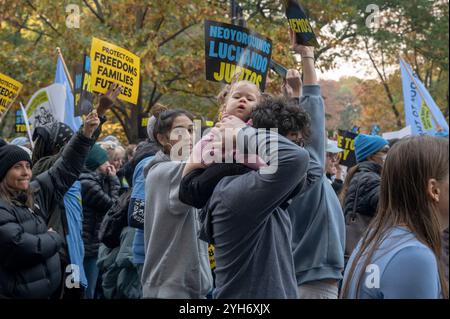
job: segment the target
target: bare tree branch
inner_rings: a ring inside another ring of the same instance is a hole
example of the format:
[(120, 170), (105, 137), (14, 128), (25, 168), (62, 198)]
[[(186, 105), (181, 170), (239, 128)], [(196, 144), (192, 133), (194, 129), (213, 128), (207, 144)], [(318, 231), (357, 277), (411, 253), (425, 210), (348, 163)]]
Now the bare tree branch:
[(198, 22), (194, 22), (182, 28), (158, 44), (158, 48), (159, 48), (175, 38), (180, 34), (193, 26), (197, 24), (198, 24)]
[(157, 90), (157, 85), (158, 85), (154, 80), (153, 83), (153, 87), (152, 92), (150, 96), (150, 97), (146, 110), (147, 114), (149, 112), (154, 103), (153, 104), (153, 100)]
[(138, 6), (136, 8), (137, 12), (136, 13), (136, 30), (141, 30), (144, 24), (145, 17), (147, 13), (148, 9), (148, 3), (142, 11), (142, 7)]
[(364, 41), (366, 52), (382, 82), (384, 88), (391, 105), (392, 110), (396, 118), (398, 128), (402, 128), (402, 124), (399, 111), (398, 112), (397, 107), (394, 99), (390, 89), (385, 78), (384, 79), (383, 75), (379, 69), (370, 51), (368, 44), (368, 39), (366, 38), (365, 37)]
[(97, 8), (97, 9), (101, 10), (98, 12), (86, 1), (88, 0), (83, 0), (83, 1), (93, 14), (99, 19), (101, 23), (105, 23), (105, 20), (100, 7), (97, 1), (95, 1)]
[(27, 26), (9, 18), (7, 18), (4, 20), (8, 22), (12, 25), (18, 28), (19, 29), (23, 29), (28, 30), (35, 33), (39, 34), (40, 36), (43, 35), (53, 38), (53, 36), (40, 30), (33, 29)]
[(26, 2), (33, 10), (37, 12), (37, 14), (38, 18), (41, 20), (55, 32), (60, 36), (62, 36), (62, 34), (53, 26), (48, 18), (43, 15), (39, 14), (37, 11), (37, 8), (32, 4), (30, 0), (27, 0)]
[(111, 108), (112, 113), (113, 113), (121, 125), (124, 130), (124, 132), (127, 138), (127, 140), (132, 140), (130, 139), (131, 135), (127, 126), (126, 125), (126, 121), (123, 120), (120, 116), (115, 108)]
[(99, 0), (93, 0), (96, 6), (98, 14), (104, 19), (104, 16), (101, 5), (100, 4), (98, 1)]

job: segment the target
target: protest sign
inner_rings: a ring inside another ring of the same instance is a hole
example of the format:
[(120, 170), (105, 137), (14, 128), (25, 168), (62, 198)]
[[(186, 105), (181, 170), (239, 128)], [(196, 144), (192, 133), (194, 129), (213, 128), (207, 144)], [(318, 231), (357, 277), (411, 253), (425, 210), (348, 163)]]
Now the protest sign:
[(205, 20), (205, 51), (206, 79), (212, 81), (230, 84), (235, 79), (235, 75), (239, 74), (238, 80), (246, 80), (255, 84), (263, 91), (265, 87), (267, 73), (269, 68), (272, 50), (272, 41), (268, 38), (242, 27), (213, 21)]
[(27, 130), (25, 120), (21, 109), (17, 109), (15, 112), (15, 132), (18, 133), (27, 133)]
[(37, 127), (43, 126), (55, 122), (64, 122), (65, 110), (66, 88), (61, 84), (55, 83), (45, 88), (38, 90), (30, 99), (25, 109), (28, 117), (29, 117), (29, 121), (33, 128), (33, 130)]
[(141, 113), (138, 118), (139, 120), (138, 133), (138, 137), (141, 139), (146, 139), (148, 136), (147, 131), (147, 127), (149, 119), (151, 116), (151, 114), (147, 113)]
[(19, 82), (15, 80), (10, 77), (0, 73), (0, 123), (6, 114), (15, 99), (19, 93), (23, 85)]
[(358, 134), (348, 131), (338, 130), (337, 141), (339, 149), (340, 148), (344, 150), (341, 153), (340, 165), (342, 165), (350, 168), (355, 165), (356, 165), (356, 161), (354, 141)]
[(140, 58), (131, 52), (115, 45), (93, 37), (90, 54), (91, 70), (91, 84), (93, 92), (106, 93), (113, 82), (122, 85), (122, 91), (118, 98), (126, 102), (137, 104), (139, 91), (140, 67)]
[(285, 77), (286, 79), (287, 72), (287, 68), (282, 65), (278, 63), (273, 60), (271, 60), (270, 63), (270, 68), (276, 73), (284, 79)]
[(319, 47), (319, 44), (317, 40), (308, 18), (305, 11), (299, 3), (295, 0), (284, 0), (285, 11), (291, 30), (295, 32), (296, 36), (296, 43), (302, 45), (308, 46)]
[(81, 64), (76, 64), (74, 67), (74, 74), (73, 72), (74, 84), (73, 94), (74, 100), (74, 109), (75, 107), (74, 114), (76, 116), (80, 116), (81, 114), (78, 109), (77, 107), (80, 100), (81, 94), (82, 85), (83, 69), (83, 65)]
[(407, 137), (412, 135), (412, 130), (410, 125), (408, 125), (408, 126), (398, 131), (390, 132), (383, 133), (382, 136), (385, 139), (389, 141), (389, 140), (396, 139), (400, 139), (404, 137)]
[(91, 83), (91, 69), (90, 58), (88, 55), (84, 55), (83, 65), (77, 65), (75, 72), (75, 92), (74, 96), (75, 102), (75, 116), (86, 115), (92, 111), (93, 107), (93, 95)]

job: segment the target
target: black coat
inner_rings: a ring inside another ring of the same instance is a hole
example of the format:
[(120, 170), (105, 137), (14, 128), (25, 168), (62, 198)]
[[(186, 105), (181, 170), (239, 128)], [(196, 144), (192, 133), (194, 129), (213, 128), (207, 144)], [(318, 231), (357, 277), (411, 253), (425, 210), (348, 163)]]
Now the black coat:
[(0, 298), (49, 298), (61, 284), (61, 266), (58, 252), (62, 242), (61, 236), (55, 232), (48, 232), (47, 225), (50, 213), (57, 204), (56, 198), (59, 192), (65, 193), (77, 179), (84, 165), (84, 161), (94, 141), (85, 137), (81, 133), (77, 133), (68, 144), (61, 156), (49, 170), (37, 176), (30, 186), (34, 195), (35, 206), (32, 212), (23, 203), (27, 198), (19, 198), (10, 203), (0, 200)]
[(358, 164), (359, 167), (353, 176), (346, 194), (345, 193), (344, 208), (344, 216), (351, 212), (352, 212), (358, 185), (359, 185), (359, 194), (356, 205), (356, 212), (364, 215), (375, 216), (379, 198), (381, 172), (382, 166), (374, 162), (369, 161), (365, 161)]
[(112, 206), (119, 195), (120, 185), (118, 178), (114, 176), (114, 177), (103, 176), (93, 171), (85, 171), (80, 176), (83, 210), (83, 230), (82, 234), (85, 250), (85, 257), (97, 257), (100, 242), (99, 237), (99, 232), (102, 221), (105, 215)]

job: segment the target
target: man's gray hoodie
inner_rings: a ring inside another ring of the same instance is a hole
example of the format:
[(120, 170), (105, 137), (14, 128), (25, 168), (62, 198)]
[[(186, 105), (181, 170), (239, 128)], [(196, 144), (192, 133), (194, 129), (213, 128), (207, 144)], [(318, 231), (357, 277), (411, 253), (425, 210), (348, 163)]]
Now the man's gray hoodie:
[(208, 244), (198, 239), (198, 210), (181, 202), (178, 197), (180, 184), (185, 163), (177, 161), (170, 161), (169, 157), (160, 151), (155, 156), (146, 169), (145, 198), (144, 234), (145, 246), (145, 260), (141, 279), (144, 298), (203, 299), (212, 289), (212, 277), (208, 254)]
[(303, 88), (303, 95), (300, 101), (300, 105), (309, 115), (311, 119), (311, 136), (307, 148), (311, 159), (309, 165), (307, 182), (299, 195), (295, 196), (289, 208), (293, 230), (293, 247), (296, 276), (298, 285), (313, 281), (325, 279), (341, 279), (344, 266), (345, 224), (340, 203), (324, 172), (325, 166), (325, 113), (323, 100), (320, 93), (320, 85), (308, 85)]
[[(286, 201), (293, 190), (306, 176), (309, 158), (307, 152), (285, 138), (271, 131), (265, 136), (252, 127), (246, 127), (239, 132), (237, 148), (242, 153), (257, 154), (256, 150), (260, 149), (259, 156), (267, 163), (274, 166), (277, 161), (278, 165), (276, 172), (269, 173), (263, 170), (249, 172), (243, 175), (225, 177), (217, 185), (210, 199), (202, 211), (202, 227), (200, 237), (215, 245), (216, 274), (216, 288), (213, 293), (213, 298), (258, 299), (278, 298), (276, 299), (297, 298), (297, 292), (291, 242), (291, 224), (288, 212), (278, 207)], [(249, 137), (247, 144), (241, 136)]]

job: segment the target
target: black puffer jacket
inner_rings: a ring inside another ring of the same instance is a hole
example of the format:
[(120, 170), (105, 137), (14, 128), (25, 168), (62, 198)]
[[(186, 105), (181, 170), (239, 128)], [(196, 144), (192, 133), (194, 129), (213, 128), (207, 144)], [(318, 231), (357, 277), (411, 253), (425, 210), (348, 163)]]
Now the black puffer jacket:
[(47, 224), (50, 213), (58, 203), (55, 199), (58, 192), (65, 193), (76, 180), (84, 165), (84, 161), (94, 141), (85, 137), (81, 133), (77, 133), (68, 144), (61, 156), (49, 170), (37, 176), (30, 186), (33, 191), (35, 204), (34, 211), (29, 210), (23, 203), (27, 200), (24, 194), (11, 203), (0, 200), (0, 298), (48, 298), (59, 287), (61, 280), (61, 269), (58, 251), (63, 239), (55, 232), (48, 232)]
[(382, 166), (372, 161), (365, 161), (358, 164), (358, 168), (351, 181), (347, 193), (345, 194), (344, 207), (344, 216), (353, 211), (354, 202), (358, 185), (359, 185), (359, 194), (356, 206), (356, 212), (364, 215), (375, 216), (379, 197), (381, 173)]
[(111, 177), (107, 176), (103, 176), (93, 171), (85, 171), (80, 176), (81, 187), (83, 207), (83, 233), (82, 233), (85, 250), (85, 257), (97, 257), (99, 245), (99, 234), (100, 226), (105, 215), (119, 195), (120, 187), (120, 182), (116, 176)]

